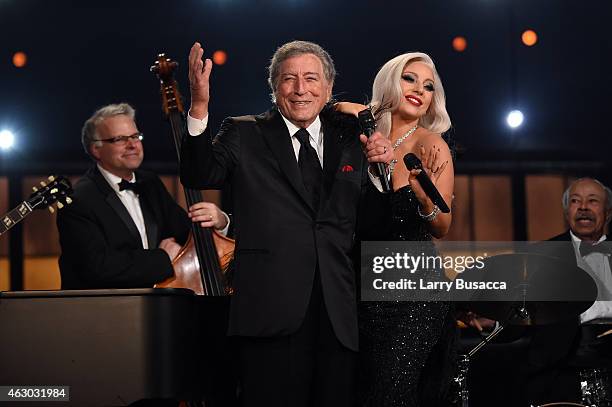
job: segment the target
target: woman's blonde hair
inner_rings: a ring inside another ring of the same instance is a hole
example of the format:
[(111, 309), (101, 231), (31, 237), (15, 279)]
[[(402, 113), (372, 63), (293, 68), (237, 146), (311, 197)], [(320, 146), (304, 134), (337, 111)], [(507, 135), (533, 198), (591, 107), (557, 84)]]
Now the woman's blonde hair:
[(425, 115), (419, 119), (419, 125), (435, 133), (443, 134), (451, 127), (451, 122), (445, 106), (445, 95), (441, 80), (438, 74), (432, 59), (427, 54), (419, 52), (413, 52), (400, 55), (385, 63), (376, 76), (372, 90), (372, 103), (377, 121), (377, 129), (384, 135), (388, 137), (391, 129), (391, 115), (399, 106), (404, 97), (401, 87), (401, 76), (407, 64), (414, 62), (422, 62), (431, 68), (434, 78), (434, 89), (432, 101)]

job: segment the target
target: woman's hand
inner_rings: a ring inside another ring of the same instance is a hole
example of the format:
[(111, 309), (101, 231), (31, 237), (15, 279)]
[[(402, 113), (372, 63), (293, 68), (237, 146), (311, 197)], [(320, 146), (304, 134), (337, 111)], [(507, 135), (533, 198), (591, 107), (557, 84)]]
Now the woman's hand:
[(334, 105), (334, 109), (342, 113), (353, 115), (358, 117), (358, 113), (368, 108), (366, 106), (361, 104), (349, 102), (339, 102)]
[(413, 170), (408, 172), (408, 181), (419, 203), (419, 212), (422, 218), (428, 222), (430, 232), (434, 238), (442, 238), (447, 234), (451, 223), (452, 217), (451, 213), (441, 213), (424, 191), (421, 185), (416, 177), (420, 171), (425, 171), (425, 172), (449, 207), (451, 206), (452, 197), (454, 185), (454, 173), (450, 151), (443, 140), (438, 139), (429, 144), (429, 152), (422, 144), (419, 148), (417, 152), (420, 156), (422, 164), (422, 170)]
[[(434, 185), (436, 185), (440, 177), (444, 171), (448, 163), (448, 160), (442, 161), (439, 147), (435, 145), (431, 147), (428, 155), (425, 148), (422, 144), (420, 147), (420, 157), (423, 169)], [(420, 201), (428, 199), (417, 178), (415, 177), (422, 171), (418, 169), (409, 170), (409, 183), (415, 194)]]
[(446, 167), (448, 163), (448, 160), (442, 162), (440, 155), (440, 147), (434, 145), (430, 150), (429, 154), (426, 154), (425, 146), (421, 145), (420, 150), (421, 160), (423, 168), (431, 180), (434, 185), (435, 185)]

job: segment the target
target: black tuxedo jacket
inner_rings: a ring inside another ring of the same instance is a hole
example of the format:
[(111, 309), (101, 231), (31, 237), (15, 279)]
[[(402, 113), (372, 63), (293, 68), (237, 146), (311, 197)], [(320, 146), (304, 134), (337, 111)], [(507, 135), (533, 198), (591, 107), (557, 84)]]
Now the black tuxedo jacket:
[(150, 249), (144, 250), (137, 227), (117, 195), (95, 166), (85, 174), (74, 187), (73, 203), (58, 213), (57, 222), (62, 252), (59, 261), (63, 289), (129, 288), (151, 287), (156, 283), (173, 275), (170, 259), (164, 251), (157, 248), (161, 240), (174, 236), (180, 244), (185, 242), (190, 228), (190, 222), (186, 214), (171, 197), (158, 177), (152, 173), (144, 171), (136, 171), (136, 180), (144, 182), (145, 190), (139, 196)]
[(356, 350), (358, 345), (355, 276), (350, 258), (362, 188), (367, 181), (367, 162), (361, 150), (357, 120), (325, 109), (320, 115), (324, 137), (324, 176), (319, 211), (315, 213), (304, 188), (288, 130), (279, 112), (273, 109), (261, 115), (225, 119), (213, 143), (208, 130), (196, 137), (185, 135), (181, 155), (181, 182), (188, 188), (220, 188), (229, 183), (232, 191), (236, 243), (234, 284), (236, 292), (231, 301), (229, 335), (266, 337), (291, 334), (299, 328), (304, 317), (310, 297), (315, 269), (319, 269), (325, 304), (337, 338), (348, 348)]

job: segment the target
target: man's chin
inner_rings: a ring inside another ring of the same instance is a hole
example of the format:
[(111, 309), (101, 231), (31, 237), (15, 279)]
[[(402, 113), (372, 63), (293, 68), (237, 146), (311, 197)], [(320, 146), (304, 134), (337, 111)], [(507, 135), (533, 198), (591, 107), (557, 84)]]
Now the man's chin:
[(141, 159), (130, 159), (125, 162), (125, 168), (133, 171), (137, 169), (141, 166), (143, 160)]
[(591, 238), (597, 235), (596, 231), (594, 227), (581, 227), (577, 226), (572, 229), (572, 230), (574, 234), (582, 239), (589, 238)]
[(316, 113), (314, 116), (311, 114), (304, 114), (302, 115), (292, 115), (290, 121), (300, 127), (306, 127), (312, 123), (315, 119), (317, 117)]

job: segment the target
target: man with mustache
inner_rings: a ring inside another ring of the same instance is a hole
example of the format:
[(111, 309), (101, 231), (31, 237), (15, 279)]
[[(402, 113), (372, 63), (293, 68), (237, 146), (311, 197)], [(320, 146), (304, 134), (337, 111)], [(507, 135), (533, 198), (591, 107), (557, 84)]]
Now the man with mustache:
[(611, 336), (596, 338), (601, 332), (610, 329), (610, 325), (593, 324), (596, 320), (612, 319), (612, 295), (611, 248), (604, 231), (612, 216), (612, 191), (596, 179), (582, 178), (573, 182), (563, 194), (562, 201), (569, 230), (559, 236), (553, 237), (550, 241), (567, 242), (567, 245), (556, 246), (552, 249), (556, 253), (548, 252), (570, 264), (576, 265), (586, 271), (595, 281), (598, 291), (597, 301), (577, 318), (572, 318), (554, 325), (534, 327), (527, 357), (528, 392), (529, 401), (539, 404), (561, 401), (580, 402), (580, 391), (578, 373), (578, 366), (588, 366), (594, 359), (597, 364), (589, 367), (612, 367), (612, 345)]

